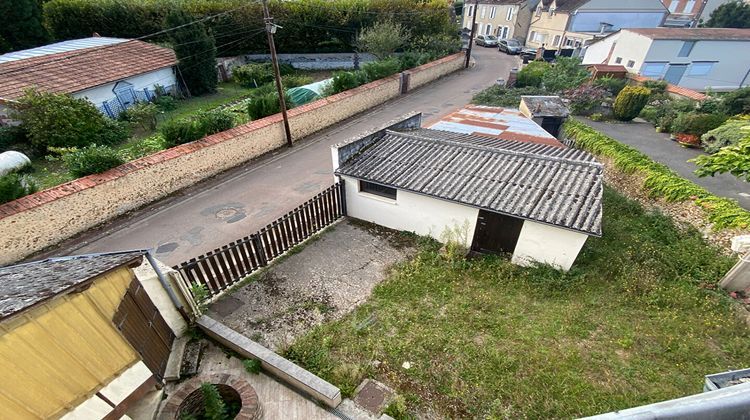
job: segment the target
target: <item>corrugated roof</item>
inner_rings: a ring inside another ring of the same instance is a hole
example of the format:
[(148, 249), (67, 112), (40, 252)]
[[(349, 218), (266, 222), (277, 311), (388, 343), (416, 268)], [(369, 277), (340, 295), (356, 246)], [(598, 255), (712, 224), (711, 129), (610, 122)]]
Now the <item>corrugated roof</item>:
[(104, 37), (91, 37), (87, 38), (64, 41), (34, 48), (8, 53), (0, 55), (0, 63), (25, 59), (53, 54), (109, 45), (115, 44), (128, 41), (129, 39)]
[(622, 29), (622, 31), (628, 31), (642, 35), (652, 39), (665, 40), (694, 40), (698, 41), (715, 40), (750, 41), (750, 29), (720, 28), (662, 28), (644, 28)]
[(137, 40), (131, 40), (114, 44), (43, 55), (0, 63), (0, 98), (14, 99), (22, 96), (25, 89), (35, 87), (46, 91), (62, 93), (72, 93), (146, 73), (175, 65), (177, 61), (173, 50)]
[(567, 117), (570, 112), (568, 108), (559, 96), (525, 96), (521, 96), (521, 102), (525, 104), (534, 117)]
[(439, 133), (423, 130), (412, 132), (398, 132), (389, 130), (384, 137), (376, 141), (341, 165), (335, 173), (380, 184), (521, 218), (558, 226), (594, 235), (601, 235), (603, 179), (603, 167), (585, 152), (564, 147), (503, 141), (488, 145), (484, 142), (492, 139), (444, 132)]
[(481, 135), (506, 140), (535, 143), (563, 147), (563, 144), (533, 121), (521, 113), (519, 109), (483, 106), (470, 105), (446, 116), (428, 128), (458, 133)]
[(4, 267), (0, 267), (0, 320), (15, 314), (59, 295), (68, 293), (91, 279), (115, 268), (135, 262), (139, 262), (145, 252), (141, 251), (126, 252), (56, 258)]

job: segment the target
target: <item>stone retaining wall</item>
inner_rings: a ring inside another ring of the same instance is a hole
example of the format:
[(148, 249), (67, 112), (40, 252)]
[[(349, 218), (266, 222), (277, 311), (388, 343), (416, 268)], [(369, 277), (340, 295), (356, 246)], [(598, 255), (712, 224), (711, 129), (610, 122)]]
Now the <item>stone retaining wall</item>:
[[(194, 142), (174, 147), (125, 164), (101, 174), (91, 175), (0, 205), (0, 250), (0, 264), (11, 263), (132, 210), (143, 206), (179, 190), (283, 146), (285, 141), (281, 115), (277, 114), (215, 134)], [(383, 103), (400, 95), (400, 76), (398, 74), (289, 110), (290, 126), (295, 141)], [(413, 88), (459, 69), (464, 56), (459, 53), (411, 70)]]

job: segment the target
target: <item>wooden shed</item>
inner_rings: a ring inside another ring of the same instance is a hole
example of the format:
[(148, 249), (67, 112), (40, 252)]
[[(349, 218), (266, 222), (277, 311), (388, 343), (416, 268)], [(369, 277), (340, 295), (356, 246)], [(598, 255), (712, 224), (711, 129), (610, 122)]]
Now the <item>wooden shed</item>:
[(142, 263), (144, 252), (137, 251), (51, 259), (0, 268), (0, 369), (3, 373), (3, 383), (0, 389), (0, 419), (69, 418), (120, 418), (130, 404), (155, 387), (162, 379), (175, 335), (132, 270)]
[(591, 73), (592, 79), (595, 79), (607, 77), (621, 79), (625, 78), (627, 74), (627, 70), (624, 66), (620, 65), (595, 64), (587, 66), (587, 70)]

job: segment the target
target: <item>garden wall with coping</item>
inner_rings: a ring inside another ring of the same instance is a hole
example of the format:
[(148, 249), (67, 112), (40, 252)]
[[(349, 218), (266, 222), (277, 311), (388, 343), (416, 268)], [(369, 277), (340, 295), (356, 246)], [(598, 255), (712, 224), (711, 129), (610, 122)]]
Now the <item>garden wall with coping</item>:
[[(281, 114), (275, 114), (190, 143), (184, 144), (129, 162), (101, 174), (91, 175), (0, 205), (0, 250), (0, 265), (14, 262), (102, 223), (269, 152), (286, 145)], [(396, 74), (290, 110), (289, 115), (292, 136), (295, 141), (383, 103), (400, 95), (400, 75)], [(464, 54), (458, 53), (408, 71), (420, 81), (413, 88), (460, 69)]]

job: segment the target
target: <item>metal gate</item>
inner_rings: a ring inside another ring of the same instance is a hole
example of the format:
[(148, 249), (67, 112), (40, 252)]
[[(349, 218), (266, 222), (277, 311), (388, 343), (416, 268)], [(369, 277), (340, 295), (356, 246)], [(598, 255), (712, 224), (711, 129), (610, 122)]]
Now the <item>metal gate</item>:
[(113, 321), (118, 329), (139, 354), (145, 365), (161, 380), (164, 374), (175, 336), (171, 329), (161, 315), (138, 280), (133, 279), (114, 316)]

